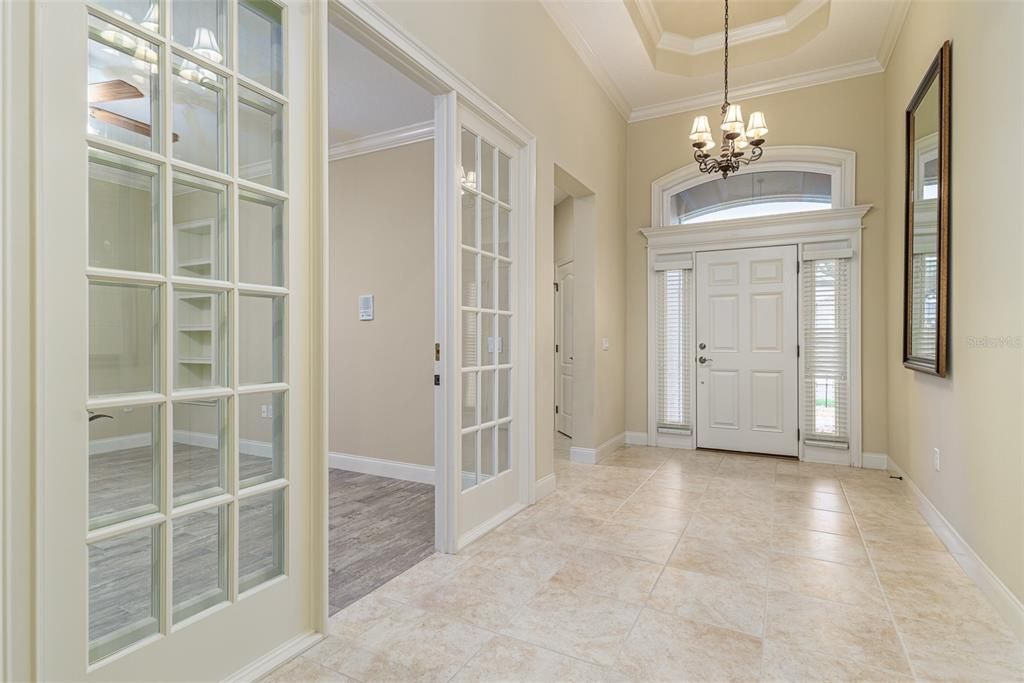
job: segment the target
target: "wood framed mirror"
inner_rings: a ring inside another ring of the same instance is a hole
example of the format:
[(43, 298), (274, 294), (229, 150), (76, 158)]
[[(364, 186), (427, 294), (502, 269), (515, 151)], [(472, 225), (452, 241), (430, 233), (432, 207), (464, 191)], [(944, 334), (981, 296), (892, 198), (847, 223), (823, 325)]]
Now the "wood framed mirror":
[(951, 79), (951, 45), (948, 40), (942, 46), (916, 91), (906, 111), (904, 326), (903, 362), (906, 368), (942, 377), (946, 377), (948, 362), (949, 260), (950, 203)]

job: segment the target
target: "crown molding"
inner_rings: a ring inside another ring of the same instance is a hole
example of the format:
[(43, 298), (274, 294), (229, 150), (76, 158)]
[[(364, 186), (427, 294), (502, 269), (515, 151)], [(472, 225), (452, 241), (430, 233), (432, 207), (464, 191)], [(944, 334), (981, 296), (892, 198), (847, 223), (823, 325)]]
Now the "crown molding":
[[(652, 0), (635, 0), (644, 29), (651, 42), (658, 48), (690, 56), (695, 56), (724, 48), (724, 31), (714, 33), (694, 38), (663, 30)], [(824, 6), (830, 4), (831, 0), (802, 0), (785, 14), (754, 23), (735, 27), (730, 30), (730, 44), (737, 45), (789, 33)]]
[(892, 7), (885, 31), (883, 35), (877, 55), (877, 59), (883, 69), (887, 68), (888, 64), (896, 45), (909, 11), (911, 0), (895, 0)]
[(365, 136), (341, 143), (332, 144), (329, 149), (329, 161), (333, 161), (386, 150), (431, 139), (434, 137), (434, 121), (425, 121)]
[(561, 0), (540, 0), (540, 3), (589, 71), (594, 79), (627, 123), (631, 117), (632, 108), (619, 89), (565, 9)]
[[(763, 81), (750, 85), (730, 88), (730, 97), (732, 101), (775, 94), (857, 77), (875, 74), (884, 71), (884, 67), (874, 57), (842, 65), (806, 72), (801, 74)], [(630, 123), (663, 117), (720, 104), (722, 95), (720, 91), (717, 91), (634, 109), (629, 118)]]

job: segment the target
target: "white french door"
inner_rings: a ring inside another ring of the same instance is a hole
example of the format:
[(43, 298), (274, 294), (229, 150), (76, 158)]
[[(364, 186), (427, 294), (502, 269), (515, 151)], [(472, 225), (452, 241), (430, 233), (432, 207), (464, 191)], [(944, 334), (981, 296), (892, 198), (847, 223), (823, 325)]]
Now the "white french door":
[(696, 253), (697, 416), (698, 422), (697, 447), (793, 456), (798, 455), (798, 407), (797, 246), (780, 246)]
[(524, 502), (525, 440), (521, 435), (525, 421), (522, 356), (522, 304), (519, 292), (522, 263), (520, 225), (521, 147), (491, 124), (460, 103), (458, 110), (457, 177), (461, 208), (459, 219), (459, 265), (456, 271), (459, 296), (459, 375), (456, 424), (457, 473), (454, 488), (456, 551)]
[(37, 117), (38, 456), (37, 673), (42, 680), (220, 680), (311, 628), (309, 560), (308, 361), (302, 344), (308, 319), (308, 287), (292, 278), (308, 271), (308, 201), (289, 190), (308, 187), (308, 133), (288, 122), (307, 118), (308, 51), (286, 49), (309, 44), (307, 8), (262, 0), (97, 0), (93, 2), (39, 2), (36, 25)]
[(555, 342), (556, 380), (556, 430), (565, 435), (571, 437), (573, 433), (574, 326), (574, 261), (569, 261), (559, 265), (556, 270)]

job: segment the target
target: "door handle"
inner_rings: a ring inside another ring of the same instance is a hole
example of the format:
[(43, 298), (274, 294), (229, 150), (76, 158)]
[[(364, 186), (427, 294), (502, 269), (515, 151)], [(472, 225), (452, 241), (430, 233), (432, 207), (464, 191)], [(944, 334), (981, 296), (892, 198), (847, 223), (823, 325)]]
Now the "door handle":
[(704, 357), (705, 356), (701, 356), (697, 359), (699, 363), (703, 365), (709, 363), (712, 359)]

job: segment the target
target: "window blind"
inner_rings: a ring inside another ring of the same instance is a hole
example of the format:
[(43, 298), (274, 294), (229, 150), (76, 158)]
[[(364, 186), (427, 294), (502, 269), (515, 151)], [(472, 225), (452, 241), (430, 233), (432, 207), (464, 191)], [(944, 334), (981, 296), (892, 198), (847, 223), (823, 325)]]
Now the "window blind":
[(690, 382), (692, 370), (692, 329), (690, 305), (692, 288), (692, 269), (675, 268), (656, 271), (658, 292), (657, 315), (657, 423), (659, 430), (685, 430), (691, 427)]
[(821, 441), (845, 448), (849, 443), (850, 291), (850, 258), (824, 258), (805, 261), (803, 288), (804, 325), (805, 441)]
[(913, 322), (911, 333), (911, 355), (920, 358), (935, 358), (937, 354), (937, 277), (938, 261), (936, 253), (914, 253), (913, 258), (912, 296)]

